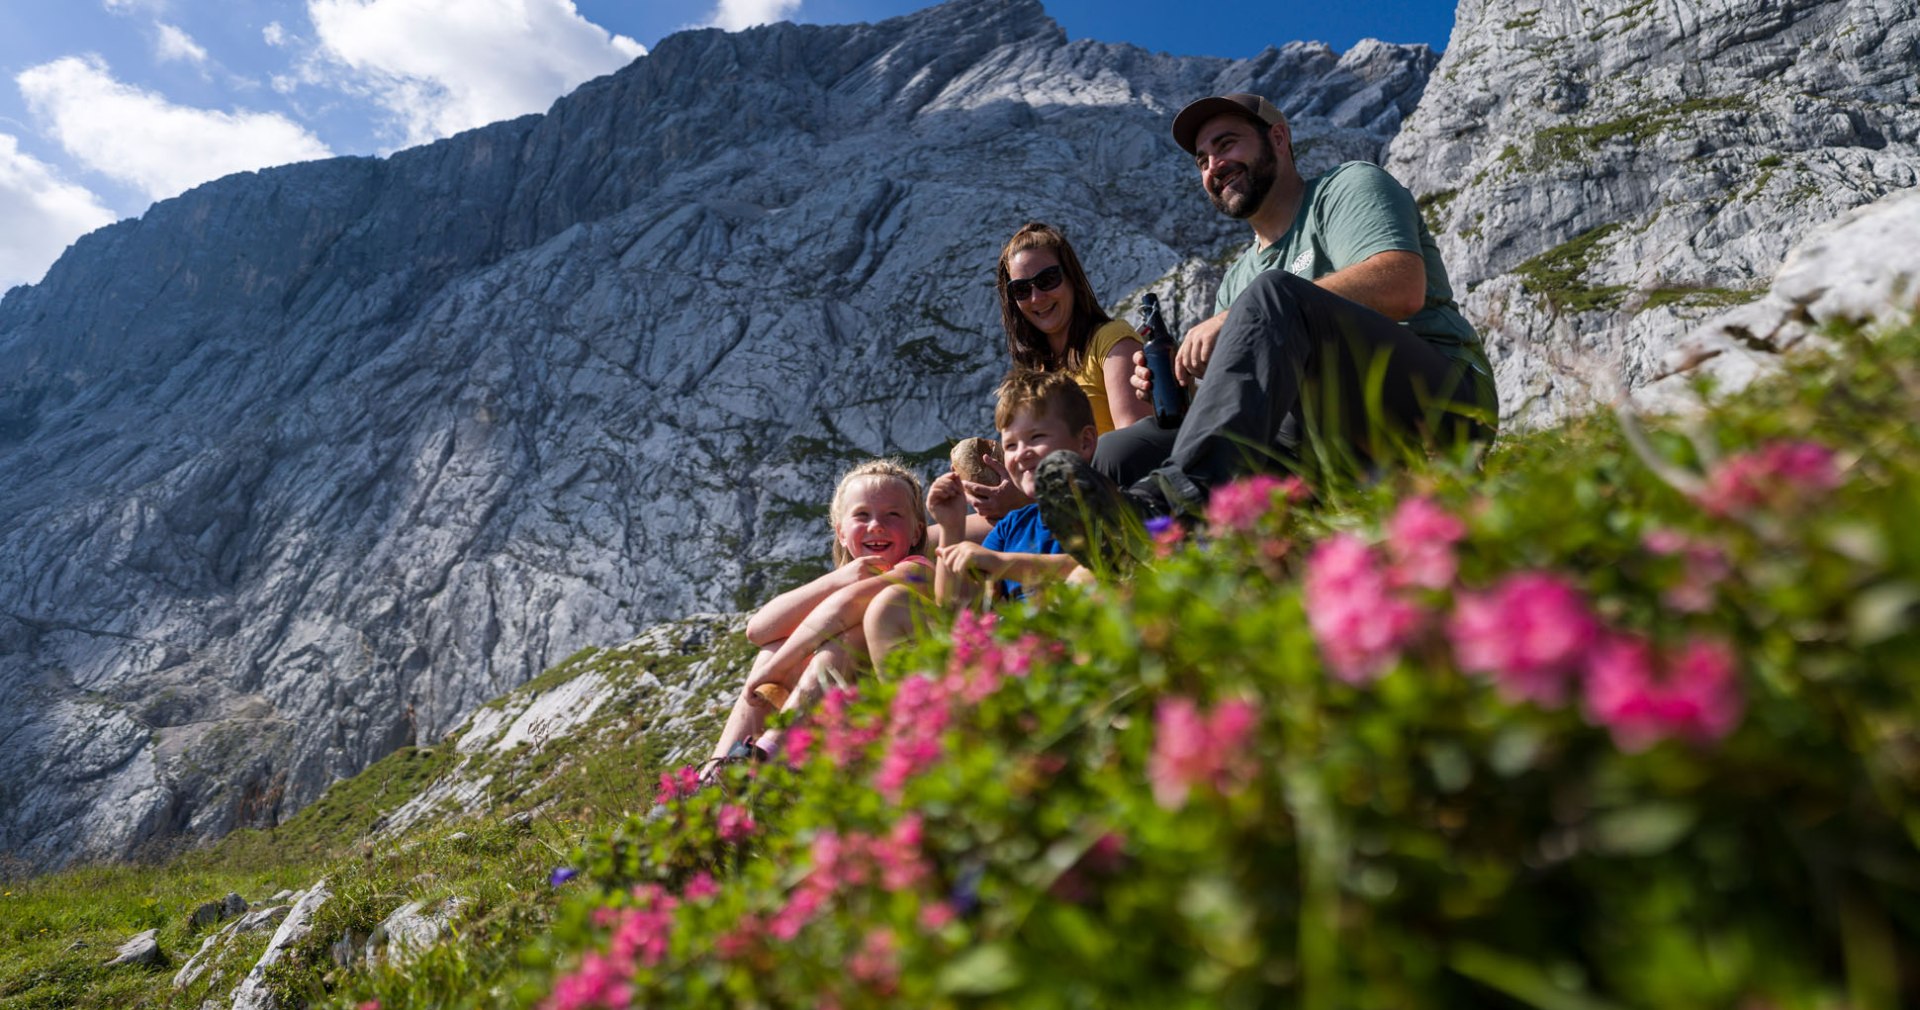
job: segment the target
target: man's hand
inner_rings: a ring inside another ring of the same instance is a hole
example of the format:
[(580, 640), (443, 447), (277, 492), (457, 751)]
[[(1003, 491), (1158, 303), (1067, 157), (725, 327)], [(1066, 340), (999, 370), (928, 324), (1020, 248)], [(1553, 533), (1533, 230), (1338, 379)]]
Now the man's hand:
[[(1174, 370), (1177, 381), (1190, 390), (1194, 381), (1204, 375), (1219, 332), (1226, 319), (1227, 313), (1223, 312), (1204, 320), (1188, 330), (1174, 357)], [(1151, 401), (1152, 378), (1143, 351), (1134, 353), (1134, 372), (1131, 381), (1136, 397), (1144, 401)]]
[(1174, 370), (1176, 378), (1182, 385), (1191, 387), (1193, 380), (1204, 376), (1217, 336), (1227, 317), (1227, 313), (1222, 312), (1200, 322), (1188, 330), (1176, 353), (1174, 360)]
[(961, 485), (969, 502), (977, 513), (995, 523), (1012, 511), (1031, 503), (1030, 499), (1011, 478), (1004, 466), (997, 458), (987, 457), (981, 461), (1002, 478), (1000, 483), (993, 485), (979, 484), (962, 480)]

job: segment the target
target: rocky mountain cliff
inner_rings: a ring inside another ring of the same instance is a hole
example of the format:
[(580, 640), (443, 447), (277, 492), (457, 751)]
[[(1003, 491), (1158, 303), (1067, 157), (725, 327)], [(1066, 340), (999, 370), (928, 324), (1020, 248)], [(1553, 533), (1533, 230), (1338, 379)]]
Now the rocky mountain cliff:
[(621, 641), (661, 617), (748, 605), (825, 554), (824, 502), (834, 473), (851, 458), (881, 452), (929, 453), (988, 426), (988, 392), (1004, 366), (990, 281), (997, 246), (1025, 219), (1046, 218), (1074, 235), (1098, 289), (1116, 305), (1151, 283), (1195, 305), (1244, 233), (1210, 211), (1164, 131), (1172, 111), (1196, 94), (1246, 88), (1282, 98), (1310, 166), (1380, 156), (1420, 97), (1437, 58), (1425, 47), (1284, 45), (1243, 61), (1174, 57), (1066, 37), (1032, 0), (961, 0), (882, 24), (677, 34), (621, 72), (586, 84), (549, 110), (382, 159), (342, 158), (224, 178), (80, 240), (38, 285), (8, 292), (0, 316), (0, 698), (0, 852), (42, 867), (275, 820), (403, 742), (437, 740), (474, 708), (584, 645)]
[(1422, 196), (1465, 308), (1487, 339), (1509, 421), (1538, 424), (1612, 395), (1620, 381), (1633, 388), (1653, 384), (1691, 359), (1680, 339), (1703, 315), (1757, 296), (1786, 254), (1813, 226), (1920, 180), (1920, 3), (1914, 0), (1461, 0), (1451, 42), (1419, 109), (1393, 143), (1388, 167)]

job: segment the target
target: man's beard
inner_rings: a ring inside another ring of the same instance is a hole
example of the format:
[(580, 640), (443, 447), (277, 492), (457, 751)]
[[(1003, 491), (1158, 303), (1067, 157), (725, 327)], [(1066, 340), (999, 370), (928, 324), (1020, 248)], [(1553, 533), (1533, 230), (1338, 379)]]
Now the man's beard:
[(1239, 192), (1224, 188), (1219, 192), (1208, 191), (1209, 198), (1219, 211), (1236, 219), (1246, 219), (1256, 212), (1277, 180), (1277, 161), (1271, 139), (1262, 136), (1260, 140), (1261, 149), (1253, 162), (1244, 164), (1242, 175), (1234, 181), (1245, 187)]

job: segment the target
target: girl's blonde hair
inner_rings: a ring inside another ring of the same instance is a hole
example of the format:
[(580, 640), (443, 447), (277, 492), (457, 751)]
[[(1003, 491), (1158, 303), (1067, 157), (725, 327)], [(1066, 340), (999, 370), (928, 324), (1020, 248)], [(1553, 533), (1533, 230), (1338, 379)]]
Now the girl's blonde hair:
[(901, 461), (892, 457), (883, 457), (857, 464), (840, 477), (831, 501), (829, 515), (834, 563), (836, 567), (851, 560), (851, 555), (840, 541), (839, 524), (845, 517), (845, 499), (851, 486), (858, 479), (877, 477), (901, 481), (907, 488), (919, 529), (909, 554), (925, 553), (930, 520), (925, 507), (925, 491), (921, 479)]

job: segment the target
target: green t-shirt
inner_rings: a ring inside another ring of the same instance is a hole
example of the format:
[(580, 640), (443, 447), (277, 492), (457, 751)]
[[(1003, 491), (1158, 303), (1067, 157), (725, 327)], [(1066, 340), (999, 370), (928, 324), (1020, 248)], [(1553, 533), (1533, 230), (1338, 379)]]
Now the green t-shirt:
[(1418, 252), (1425, 261), (1427, 291), (1425, 307), (1402, 323), (1444, 352), (1487, 378), (1492, 374), (1477, 332), (1458, 310), (1441, 256), (1420, 215), (1410, 192), (1383, 169), (1365, 162), (1349, 162), (1307, 182), (1300, 211), (1288, 232), (1265, 250), (1257, 242), (1227, 270), (1216, 299), (1216, 312), (1225, 311), (1262, 271), (1280, 269), (1312, 281), (1386, 251)]

